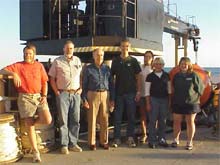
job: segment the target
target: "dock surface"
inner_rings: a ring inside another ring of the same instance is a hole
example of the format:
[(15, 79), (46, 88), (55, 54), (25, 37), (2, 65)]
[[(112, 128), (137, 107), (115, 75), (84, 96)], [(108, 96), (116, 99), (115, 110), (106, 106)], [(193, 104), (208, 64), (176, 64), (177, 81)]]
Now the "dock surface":
[[(189, 151), (184, 148), (186, 144), (186, 131), (182, 131), (180, 145), (176, 148), (169, 147), (167, 148), (157, 147), (159, 148), (153, 149), (149, 148), (147, 144), (140, 144), (135, 148), (128, 148), (125, 143), (120, 146), (122, 147), (114, 148), (110, 148), (110, 150), (104, 150), (98, 147), (96, 151), (90, 151), (86, 143), (86, 137), (84, 136), (80, 137), (80, 141), (79, 143), (83, 149), (83, 152), (80, 153), (72, 152), (68, 155), (61, 155), (59, 149), (41, 155), (42, 159), (42, 164), (49, 165), (113, 165), (154, 165), (158, 164), (165, 165), (220, 165), (220, 140), (212, 135), (212, 129), (204, 126), (199, 126), (196, 131), (196, 135), (194, 141), (194, 146), (193, 150)], [(30, 155), (25, 155), (22, 159), (12, 164), (20, 165), (31, 164), (32, 159)], [(172, 133), (167, 133), (167, 140), (170, 144), (172, 140)], [(110, 137), (112, 137), (112, 129), (110, 132)]]

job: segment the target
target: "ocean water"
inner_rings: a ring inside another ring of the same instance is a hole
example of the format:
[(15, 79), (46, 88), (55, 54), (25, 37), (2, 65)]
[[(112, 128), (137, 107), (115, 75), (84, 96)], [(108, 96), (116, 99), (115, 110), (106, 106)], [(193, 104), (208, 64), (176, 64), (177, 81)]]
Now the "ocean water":
[(205, 67), (204, 69), (208, 71), (210, 71), (212, 76), (220, 76), (220, 67)]
[[(220, 81), (220, 67), (204, 67), (203, 69), (207, 71), (211, 72), (211, 74), (210, 81), (214, 84), (218, 84)], [(173, 68), (171, 67), (166, 67), (163, 69), (167, 72), (168, 72)]]
[[(220, 76), (220, 67), (204, 67), (203, 69), (208, 71), (211, 72), (211, 76), (217, 77), (215, 76)], [(173, 68), (171, 67), (165, 67), (164, 70), (168, 72)]]

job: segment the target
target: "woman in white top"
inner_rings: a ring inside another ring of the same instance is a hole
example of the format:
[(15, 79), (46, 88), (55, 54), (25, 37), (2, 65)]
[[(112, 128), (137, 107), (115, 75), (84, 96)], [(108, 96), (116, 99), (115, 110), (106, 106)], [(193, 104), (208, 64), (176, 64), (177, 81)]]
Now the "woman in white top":
[(141, 80), (142, 78), (141, 85), (141, 98), (139, 104), (139, 111), (140, 115), (142, 136), (141, 135), (140, 141), (141, 143), (145, 143), (147, 139), (147, 119), (146, 106), (145, 95), (146, 97), (145, 90), (145, 83), (147, 75), (152, 72), (152, 66), (151, 66), (153, 59), (153, 53), (150, 51), (146, 51), (144, 55), (144, 64), (141, 65), (142, 72), (141, 73)]

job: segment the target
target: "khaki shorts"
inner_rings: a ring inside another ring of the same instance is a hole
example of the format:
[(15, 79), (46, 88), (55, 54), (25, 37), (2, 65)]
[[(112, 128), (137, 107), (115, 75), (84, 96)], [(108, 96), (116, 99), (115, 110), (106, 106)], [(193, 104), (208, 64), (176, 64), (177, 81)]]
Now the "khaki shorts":
[(18, 100), (17, 100), (19, 112), (21, 118), (35, 117), (33, 116), (35, 115), (37, 111), (48, 110), (49, 110), (48, 104), (47, 103), (45, 104), (40, 104), (41, 95), (39, 94), (31, 94), (23, 93), (19, 93)]

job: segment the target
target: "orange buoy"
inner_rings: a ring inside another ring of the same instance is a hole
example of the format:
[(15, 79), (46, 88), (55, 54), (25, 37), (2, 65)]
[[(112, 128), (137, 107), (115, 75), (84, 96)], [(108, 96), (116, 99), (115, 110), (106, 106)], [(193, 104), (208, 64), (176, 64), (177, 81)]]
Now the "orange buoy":
[[(210, 83), (210, 79), (208, 75), (207, 74), (204, 69), (203, 69), (199, 66), (197, 64), (193, 64), (193, 70), (202, 80), (205, 87), (205, 89), (200, 99), (201, 106), (204, 106), (202, 105), (206, 104), (210, 97), (212, 92), (212, 88)], [(177, 66), (173, 68), (172, 68), (170, 72), (169, 73), (171, 81), (172, 82), (175, 75), (175, 74), (179, 72), (180, 70), (178, 66)]]

